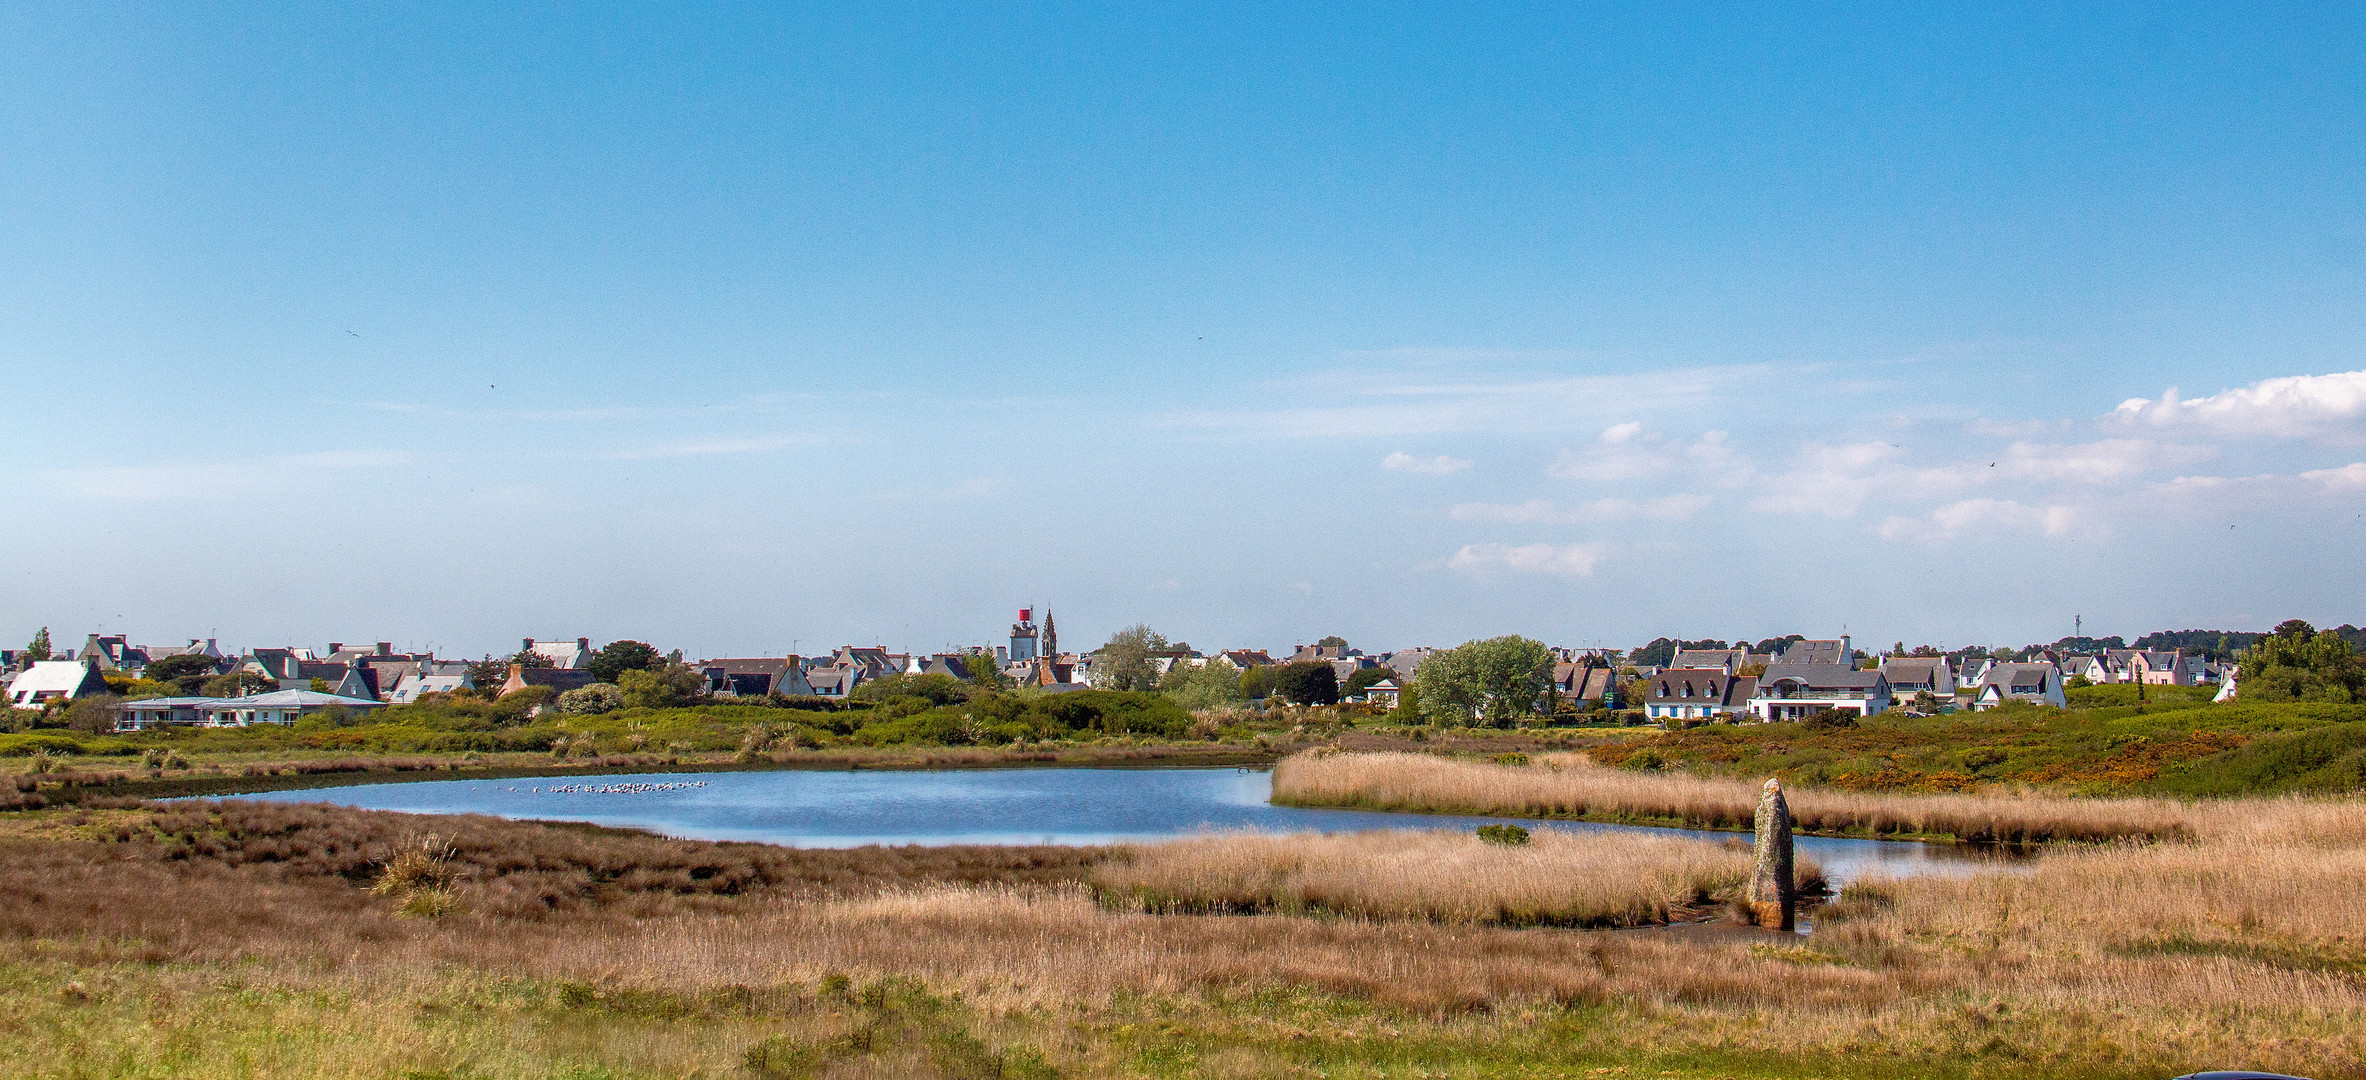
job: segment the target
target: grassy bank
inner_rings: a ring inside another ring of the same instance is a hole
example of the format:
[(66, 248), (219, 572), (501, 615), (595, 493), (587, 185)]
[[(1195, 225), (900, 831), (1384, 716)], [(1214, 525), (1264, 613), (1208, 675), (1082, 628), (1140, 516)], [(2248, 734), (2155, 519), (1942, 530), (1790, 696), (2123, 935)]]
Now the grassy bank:
[(1587, 751), (1599, 763), (1645, 772), (1676, 767), (1704, 773), (1760, 777), (1776, 775), (1796, 784), (1869, 792), (1940, 793), (2027, 784), (2093, 795), (2328, 793), (2366, 789), (2366, 705), (2208, 703), (2188, 700), (2135, 706), (2106, 703), (2132, 697), (2133, 687), (2110, 686), (2075, 691), (2094, 705), (2060, 711), (2021, 706), (1927, 717), (1881, 716), (1835, 727), (1807, 723), (1703, 725), (1678, 731), (1640, 732), (1603, 741)]
[[(1758, 783), (1678, 772), (1640, 772), (1602, 767), (1579, 755), (1547, 755), (1530, 762), (1503, 764), (1410, 753), (1317, 753), (1291, 757), (1276, 767), (1273, 800), (1287, 805), (1674, 825), (1713, 829), (1750, 829), (1760, 794)], [(1786, 795), (1797, 829), (1805, 833), (2019, 843), (2191, 837), (2193, 829), (2189, 809), (2172, 800), (2079, 798), (2052, 796), (1901, 795), (1795, 788)]]
[[(1096, 901), (1094, 880), (1122, 857), (1105, 849), (922, 849), (807, 851), (664, 840), (605, 830), (294, 807), (48, 812), (0, 818), (0, 1074), (33, 1077), (1201, 1077), (1613, 1076), (2151, 1078), (2234, 1063), (2338, 1080), (2365, 1078), (2366, 813), (2354, 806), (2265, 801), (2213, 822), (2190, 843), (2048, 852), (2027, 873), (1863, 884), (1819, 915), (1814, 936), (1514, 929), (1402, 909), (1357, 916), (1167, 914)], [(379, 890), (394, 866), (407, 866), (400, 888)]]

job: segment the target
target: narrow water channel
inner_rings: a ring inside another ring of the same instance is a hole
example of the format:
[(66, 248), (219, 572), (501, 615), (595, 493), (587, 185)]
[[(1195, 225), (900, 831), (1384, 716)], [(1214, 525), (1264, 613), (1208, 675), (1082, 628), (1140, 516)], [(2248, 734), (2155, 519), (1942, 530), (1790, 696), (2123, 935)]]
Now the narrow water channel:
[[(1093, 844), (1170, 838), (1215, 829), (1336, 832), (1391, 829), (1469, 829), (1504, 820), (1533, 828), (1636, 831), (1717, 838), (1734, 834), (1589, 823), (1296, 808), (1271, 804), (1271, 773), (1265, 770), (1189, 768), (1147, 769), (1042, 768), (932, 771), (778, 771), (408, 782), (271, 792), (235, 797), (280, 802), (326, 802), (359, 808), (436, 814), (481, 813), (516, 819), (560, 820), (639, 828), (678, 838), (764, 842), (803, 847), (849, 847), (873, 844)], [(1995, 864), (1977, 848), (1912, 842), (1800, 837), (1798, 849), (1819, 861), (1836, 885), (1875, 870), (1891, 875), (1969, 872)]]

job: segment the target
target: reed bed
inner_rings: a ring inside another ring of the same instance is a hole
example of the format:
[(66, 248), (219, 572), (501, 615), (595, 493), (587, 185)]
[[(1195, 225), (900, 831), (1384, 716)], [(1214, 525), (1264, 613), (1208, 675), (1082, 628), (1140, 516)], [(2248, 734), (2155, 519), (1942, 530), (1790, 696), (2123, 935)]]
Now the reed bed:
[[(2330, 1080), (2366, 1079), (2366, 805), (2265, 799), (2196, 808), (2192, 844), (2110, 843), (2048, 850), (2024, 873), (1853, 883), (1806, 937), (1697, 926), (1589, 934), (1420, 917), (1184, 916), (1101, 902), (1119, 871), (1254, 889), (1257, 873), (1314, 883), (1325, 865), (1382, 873), (1401, 865), (1360, 837), (1213, 837), (1135, 850), (1087, 867), (991, 850), (820, 853), (777, 865), (738, 848), (512, 823), (461, 823), (352, 812), (204, 820), (212, 848), (138, 828), (121, 841), (0, 840), (0, 979), (17, 1037), (0, 1041), (0, 1075), (144, 1071), (187, 1076), (737, 1074), (745, 1049), (789, 1031), (827, 1040), (858, 1011), (829, 990), (912, 980), (974, 1012), (967, 1029), (999, 1048), (1023, 1036), (1072, 1077), (1138, 1075), (1142, 1053), (1245, 1054), (1235, 1075), (1283, 1075), (1410, 1043), (1534, 1062), (1575, 1075), (1626, 1060), (1708, 1055), (1692, 1075), (1721, 1075), (1716, 1054), (1765, 1054), (1795, 1067), (1726, 1069), (1750, 1074), (2164, 1076), (2233, 1061)], [(272, 841), (380, 844), (382, 823), (408, 821), (448, 843), (459, 907), (437, 918), (407, 917), (332, 853)], [(539, 865), (600, 876), (624, 856), (666, 868), (747, 865), (757, 879), (736, 893), (686, 893), (670, 871), (530, 915), (501, 900), (492, 868)], [(1384, 837), (1427, 851), (1442, 889), (1506, 848), (1460, 852), (1461, 837)], [(1421, 912), (1420, 881), (1395, 894), (1366, 883), (1353, 901)], [(1546, 860), (1561, 839), (1539, 831), (1525, 857)], [(1309, 845), (1320, 857), (1290, 862), (1287, 845)]]
[[(1275, 913), (1484, 925), (1602, 928), (1665, 923), (1735, 897), (1752, 870), (1747, 848), (1685, 838), (1541, 830), (1518, 846), (1485, 842), (1472, 834), (1440, 831), (1339, 834), (1226, 832), (1198, 838), (1134, 846), (1093, 868), (1092, 881), (1104, 901), (1140, 910), (1174, 914)], [(1803, 861), (1797, 871), (1806, 889), (1820, 891), (1823, 878), (1812, 862)]]
[[(1367, 754), (1310, 754), (1283, 759), (1274, 770), (1274, 800), (1279, 803), (1383, 810), (1679, 824), (1714, 829), (1750, 829), (1761, 789), (1756, 783), (1677, 772), (1637, 772), (1598, 766), (1576, 754), (1547, 755), (1526, 766), (1478, 763), (1422, 754), (1396, 752)], [(1886, 795), (1801, 788), (1785, 792), (1797, 828), (1804, 832), (1882, 836), (1952, 837), (1963, 841), (2016, 843), (2191, 838), (2194, 818), (2186, 804), (2164, 799), (2085, 799), (2020, 793), (1987, 795)]]

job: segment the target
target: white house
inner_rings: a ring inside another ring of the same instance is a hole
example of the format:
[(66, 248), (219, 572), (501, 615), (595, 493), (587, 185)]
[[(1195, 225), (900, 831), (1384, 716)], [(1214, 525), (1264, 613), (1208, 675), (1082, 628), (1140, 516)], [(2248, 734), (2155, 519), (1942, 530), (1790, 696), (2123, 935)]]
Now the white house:
[(1392, 711), (1401, 703), (1401, 688), (1393, 678), (1384, 678), (1377, 682), (1367, 685), (1362, 692), (1364, 702)]
[(1748, 702), (1748, 711), (1762, 721), (1801, 720), (1827, 709), (1871, 717), (1889, 708), (1892, 703), (1890, 684), (1880, 671), (1857, 670), (1834, 662), (1772, 664), (1757, 678), (1756, 693)]
[(1653, 720), (1672, 719), (1710, 720), (1728, 718), (1745, 710), (1757, 691), (1759, 680), (1753, 677), (1733, 675), (1723, 666), (1664, 669), (1647, 679), (1645, 708), (1647, 716)]
[(1956, 687), (1954, 671), (1943, 657), (1892, 657), (1881, 660), (1879, 670), (1889, 682), (1893, 696), (1909, 698), (1918, 693), (1930, 693), (1942, 703), (1952, 705)]
[(473, 687), (473, 681), (467, 672), (465, 665), (458, 665), (461, 670), (456, 674), (432, 674), (422, 671), (404, 675), (387, 696), (387, 700), (392, 703), (413, 703), (423, 694), (454, 691)]
[(584, 669), (595, 652), (590, 645), (588, 638), (579, 638), (572, 641), (554, 640), (542, 640), (526, 638), (521, 651), (534, 653), (549, 661), (552, 667), (567, 670)]
[(359, 711), (385, 707), (383, 702), (303, 690), (282, 690), (244, 697), (216, 699), (198, 698), (163, 698), (126, 702), (117, 730), (136, 730), (161, 724), (191, 724), (210, 727), (246, 726), (262, 723), (291, 724), (304, 717), (333, 707)]
[(18, 674), (8, 687), (8, 703), (17, 709), (38, 709), (55, 700), (67, 700), (104, 694), (108, 692), (103, 676), (95, 665), (75, 660), (37, 661)]
[(2067, 707), (2061, 672), (2051, 663), (1998, 663), (1990, 665), (1983, 677), (1972, 708), (1985, 710), (2010, 702), (2022, 702), (2058, 708)]

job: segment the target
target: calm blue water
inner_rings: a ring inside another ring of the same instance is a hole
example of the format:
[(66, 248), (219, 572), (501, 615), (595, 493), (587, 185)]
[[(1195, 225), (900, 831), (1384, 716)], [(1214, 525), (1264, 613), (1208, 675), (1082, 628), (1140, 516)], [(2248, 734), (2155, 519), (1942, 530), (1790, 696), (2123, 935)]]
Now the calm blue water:
[[(1265, 770), (1036, 768), (1032, 769), (921, 771), (779, 771), (411, 782), (261, 793), (238, 798), (284, 802), (327, 802), (359, 808), (427, 813), (480, 813), (518, 819), (560, 820), (639, 828), (679, 838), (764, 842), (803, 847), (850, 847), (871, 844), (1092, 844), (1167, 838), (1215, 829), (1336, 832), (1393, 829), (1468, 829), (1498, 820), (1571, 831), (1622, 830), (1719, 838), (1733, 835), (1600, 824), (1299, 808), (1271, 805), (1271, 774)], [(1968, 848), (1902, 842), (1800, 837), (1797, 848), (1820, 862), (1836, 883), (1877, 868), (1892, 875), (1966, 872), (1995, 864)], [(705, 786), (625, 793), (552, 790), (557, 787), (699, 783)]]

